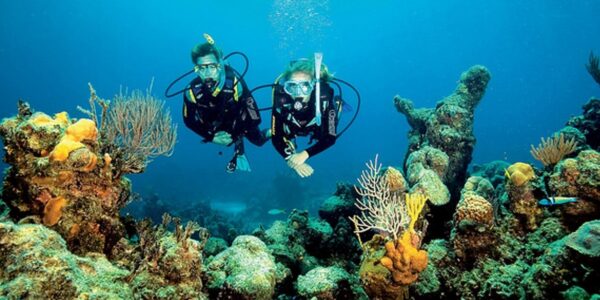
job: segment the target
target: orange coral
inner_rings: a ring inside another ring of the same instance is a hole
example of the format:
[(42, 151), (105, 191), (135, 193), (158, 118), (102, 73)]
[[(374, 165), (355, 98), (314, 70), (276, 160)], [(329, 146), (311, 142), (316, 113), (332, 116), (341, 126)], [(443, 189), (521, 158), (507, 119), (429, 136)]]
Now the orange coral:
[(53, 118), (44, 113), (38, 112), (33, 115), (28, 121), (31, 125), (32, 124), (37, 127), (41, 127), (57, 125), (64, 126), (68, 125), (69, 121), (68, 116), (66, 112), (57, 113)]
[(412, 237), (417, 235), (409, 231), (405, 231), (401, 238), (395, 243), (392, 241), (385, 243), (386, 252), (385, 256), (380, 259), (380, 263), (390, 271), (394, 282), (404, 285), (408, 285), (416, 281), (420, 272), (421, 272), (426, 268), (428, 260), (428, 255), (426, 251), (417, 249), (413, 243), (418, 243), (418, 238)]
[[(68, 127), (65, 134), (50, 154), (50, 159), (53, 161), (65, 161), (69, 156), (72, 151), (85, 147), (85, 145), (81, 142), (85, 140), (95, 140), (97, 137), (97, 129), (93, 120), (87, 119), (81, 119)], [(96, 159), (94, 154), (94, 158), (89, 159), (87, 166), (84, 170), (88, 169), (91, 170), (95, 165)]]
[(515, 186), (520, 186), (529, 181), (535, 178), (535, 174), (531, 165), (521, 162), (517, 162), (510, 166), (506, 171), (506, 175)]
[(62, 215), (62, 210), (66, 203), (66, 199), (60, 196), (52, 199), (47, 203), (44, 209), (43, 223), (47, 226), (52, 226), (56, 224), (59, 220)]
[(64, 161), (68, 158), (70, 153), (75, 150), (85, 147), (85, 145), (80, 142), (66, 139), (63, 139), (53, 150), (50, 155), (50, 161)]
[(92, 120), (83, 118), (79, 120), (75, 123), (69, 126), (66, 131), (66, 137), (74, 141), (80, 142), (86, 140), (96, 140), (98, 132), (94, 121)]

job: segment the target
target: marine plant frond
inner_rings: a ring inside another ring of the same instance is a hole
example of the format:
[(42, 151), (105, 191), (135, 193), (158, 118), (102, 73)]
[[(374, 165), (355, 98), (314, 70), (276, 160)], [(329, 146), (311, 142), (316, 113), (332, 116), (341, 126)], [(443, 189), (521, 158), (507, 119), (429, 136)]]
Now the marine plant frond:
[(546, 167), (552, 166), (559, 162), (567, 155), (573, 152), (577, 148), (577, 143), (574, 138), (565, 141), (565, 136), (561, 133), (560, 135), (556, 135), (551, 138), (546, 139), (542, 138), (541, 141), (537, 148), (531, 145), (531, 153), (534, 158), (538, 160)]
[(149, 162), (154, 158), (161, 155), (170, 156), (173, 152), (176, 139), (176, 124), (172, 122), (170, 111), (165, 107), (165, 103), (151, 95), (149, 89), (145, 92), (136, 89), (130, 93), (126, 91), (118, 93), (106, 111), (105, 123), (103, 119), (103, 140), (108, 144), (115, 146), (116, 162), (121, 173), (141, 173)]
[(595, 81), (599, 84), (600, 84), (600, 60), (598, 56), (595, 56), (593, 52), (590, 52), (589, 58), (588, 60), (588, 64), (586, 64), (586, 68), (587, 70)]
[(407, 226), (409, 220), (405, 203), (399, 194), (390, 191), (388, 180), (381, 172), (381, 164), (378, 163), (378, 156), (376, 156), (374, 161), (370, 161), (366, 164), (367, 169), (363, 171), (358, 181), (360, 186), (355, 188), (360, 197), (355, 200), (355, 206), (360, 210), (360, 214), (350, 218), (355, 226), (355, 232), (357, 235), (372, 230), (383, 232), (397, 240), (399, 235)]

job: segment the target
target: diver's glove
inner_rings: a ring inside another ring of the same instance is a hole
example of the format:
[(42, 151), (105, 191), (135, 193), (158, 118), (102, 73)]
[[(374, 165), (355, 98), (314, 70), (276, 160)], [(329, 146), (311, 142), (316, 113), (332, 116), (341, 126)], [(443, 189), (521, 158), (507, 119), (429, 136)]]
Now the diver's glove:
[(294, 168), (301, 165), (305, 163), (305, 161), (309, 158), (309, 154), (306, 150), (299, 153), (297, 153), (290, 155), (287, 159), (287, 163), (289, 167)]
[(300, 177), (304, 178), (308, 177), (312, 175), (314, 171), (312, 167), (309, 165), (305, 163), (302, 164), (294, 167), (292, 167)]
[(232, 139), (231, 135), (227, 132), (223, 131), (218, 131), (214, 136), (212, 140), (213, 143), (225, 146), (231, 144), (233, 140)]

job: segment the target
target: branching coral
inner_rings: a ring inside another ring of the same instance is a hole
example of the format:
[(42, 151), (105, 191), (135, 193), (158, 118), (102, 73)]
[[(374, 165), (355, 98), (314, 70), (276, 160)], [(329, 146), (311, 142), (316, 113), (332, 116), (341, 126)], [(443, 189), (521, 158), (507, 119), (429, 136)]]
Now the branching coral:
[(571, 153), (576, 150), (577, 144), (575, 139), (570, 139), (566, 141), (563, 134), (558, 135), (545, 140), (542, 137), (542, 143), (536, 148), (531, 144), (531, 152), (532, 156), (541, 162), (546, 167), (555, 165), (567, 155)]
[(393, 237), (396, 241), (399, 235), (406, 227), (409, 221), (406, 206), (400, 195), (390, 191), (389, 183), (386, 177), (381, 175), (381, 169), (382, 165), (378, 163), (378, 156), (376, 156), (374, 161), (369, 161), (366, 165), (368, 169), (363, 171), (359, 180), (360, 187), (356, 189), (360, 197), (356, 199), (355, 205), (360, 209), (361, 215), (350, 218), (355, 225), (357, 235), (370, 230), (374, 230), (386, 233)]
[[(152, 159), (160, 155), (171, 156), (176, 140), (176, 125), (172, 122), (170, 111), (164, 108), (164, 102), (151, 95), (152, 86), (144, 93), (138, 90), (128, 93), (119, 93), (112, 102), (98, 98), (95, 89), (90, 85), (90, 101), (91, 111), (78, 108), (90, 116), (97, 125), (100, 120), (100, 143), (104, 153), (109, 153), (116, 172), (115, 178), (125, 173), (141, 173)], [(97, 115), (95, 105), (96, 101), (102, 108), (102, 116)]]
[(419, 193), (414, 193), (412, 194), (406, 194), (405, 199), (408, 210), (408, 214), (410, 218), (410, 222), (408, 228), (408, 232), (414, 232), (414, 226), (427, 200), (427, 199), (423, 194)]

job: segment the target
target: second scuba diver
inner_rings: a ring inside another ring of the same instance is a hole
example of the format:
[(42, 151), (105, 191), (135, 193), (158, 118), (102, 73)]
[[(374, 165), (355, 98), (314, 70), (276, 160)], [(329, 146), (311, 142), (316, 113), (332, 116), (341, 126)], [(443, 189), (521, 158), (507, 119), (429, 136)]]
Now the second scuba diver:
[[(334, 91), (328, 83), (332, 78), (325, 65), (321, 65), (319, 54), (315, 60), (304, 59), (292, 62), (285, 71), (277, 80), (273, 88), (273, 99), (271, 133), (272, 142), (275, 148), (286, 160), (288, 166), (296, 171), (300, 177), (309, 177), (314, 171), (312, 167), (306, 163), (307, 159), (316, 155), (330, 147), (336, 142), (338, 114), (341, 107), (341, 100), (334, 99)], [(317, 142), (304, 150), (298, 150), (295, 140), (297, 136), (310, 136), (310, 142)], [(317, 74), (316, 70), (320, 70)]]
[(192, 80), (184, 92), (183, 118), (186, 126), (204, 138), (203, 142), (210, 142), (225, 146), (234, 145), (234, 155), (226, 168), (229, 173), (236, 170), (251, 171), (245, 155), (243, 137), (247, 138), (250, 142), (261, 147), (268, 139), (266, 132), (259, 129), (261, 118), (255, 101), (243, 78), (224, 62), (223, 55), (210, 36), (205, 35), (207, 42), (195, 46), (192, 50), (191, 55), (192, 61), (195, 65), (194, 70), (198, 77)]

